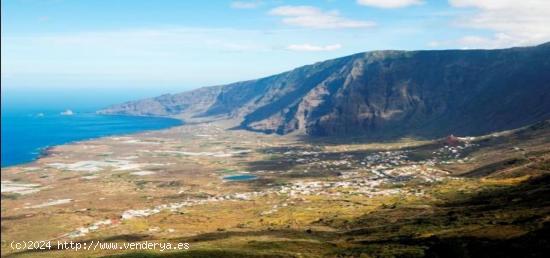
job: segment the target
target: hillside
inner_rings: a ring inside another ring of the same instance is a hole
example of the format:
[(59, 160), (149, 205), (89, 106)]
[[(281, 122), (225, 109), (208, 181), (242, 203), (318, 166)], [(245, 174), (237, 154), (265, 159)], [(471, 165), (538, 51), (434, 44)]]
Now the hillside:
[(357, 135), (386, 138), (409, 136), (420, 137), (439, 137), (451, 134), (460, 135), (480, 135), (490, 132), (516, 128), (550, 118), (550, 43), (532, 47), (491, 50), (394, 51), (376, 51), (357, 54), (302, 67), (283, 73), (260, 79), (212, 87), (206, 87), (174, 95), (168, 95), (111, 106), (98, 112), (104, 114), (175, 116), (186, 120), (231, 118), (239, 122), (238, 127), (260, 132), (284, 134), (293, 133), (314, 136), (326, 136)]

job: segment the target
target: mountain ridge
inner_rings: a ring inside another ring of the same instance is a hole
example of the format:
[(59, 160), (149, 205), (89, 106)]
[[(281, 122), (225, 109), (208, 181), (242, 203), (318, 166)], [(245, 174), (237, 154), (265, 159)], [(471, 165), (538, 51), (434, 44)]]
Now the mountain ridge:
[(258, 79), (202, 88), (177, 94), (172, 94), (110, 106), (97, 112), (104, 114), (175, 116), (188, 121), (218, 119), (236, 119), (239, 128), (267, 133), (287, 134), (291, 133), (318, 136), (360, 135), (385, 138), (409, 136), (438, 137), (450, 134), (465, 135), (478, 135), (494, 131), (512, 129), (550, 118), (550, 42), (536, 46), (491, 50), (425, 50), (411, 51), (387, 50), (364, 52), (299, 67), (289, 71)]

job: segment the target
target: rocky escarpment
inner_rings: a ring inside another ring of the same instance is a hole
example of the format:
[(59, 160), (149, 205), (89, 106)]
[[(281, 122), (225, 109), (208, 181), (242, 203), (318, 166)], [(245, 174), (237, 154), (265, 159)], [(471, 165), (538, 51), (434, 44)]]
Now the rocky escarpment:
[(166, 94), (158, 97), (128, 102), (122, 104), (116, 105), (97, 111), (97, 113), (102, 114), (134, 115), (137, 116), (167, 116), (182, 115), (183, 118), (187, 114), (201, 113), (207, 111), (211, 105), (216, 99), (222, 88), (221, 86), (214, 86), (212, 87), (205, 87), (190, 91), (177, 94)]
[(207, 118), (231, 118), (240, 122), (240, 128), (270, 133), (299, 133), (317, 136), (334, 135), (360, 135), (387, 138), (409, 136), (436, 137), (450, 134), (463, 135), (477, 135), (490, 132), (515, 128), (550, 118), (550, 42), (534, 47), (492, 50), (395, 51), (377, 51), (362, 53), (301, 67), (288, 72), (256, 80), (235, 83), (223, 86), (207, 87), (175, 95), (164, 95), (159, 97), (116, 105), (100, 111), (105, 114), (180, 116), (186, 119)]

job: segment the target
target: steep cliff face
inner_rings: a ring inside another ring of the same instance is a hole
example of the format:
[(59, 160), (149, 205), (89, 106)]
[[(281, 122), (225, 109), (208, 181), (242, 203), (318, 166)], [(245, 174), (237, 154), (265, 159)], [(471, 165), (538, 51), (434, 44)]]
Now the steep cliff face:
[(334, 135), (361, 135), (386, 138), (408, 136), (437, 137), (453, 133), (460, 135), (473, 135), (514, 128), (550, 118), (550, 43), (535, 47), (494, 50), (397, 51), (378, 51), (363, 53), (301, 67), (288, 72), (260, 79), (221, 86), (204, 88), (176, 95), (169, 95), (118, 105), (99, 111), (106, 114), (158, 115), (176, 115), (187, 118), (198, 117), (223, 117), (239, 119), (241, 128), (270, 133), (300, 133), (317, 136)]
[(205, 87), (190, 91), (177, 94), (166, 94), (158, 97), (128, 102), (116, 105), (97, 111), (100, 114), (126, 115), (147, 116), (171, 116), (180, 115), (181, 117), (188, 118), (194, 115), (207, 111), (218, 96), (222, 88), (221, 86), (213, 86), (211, 87)]

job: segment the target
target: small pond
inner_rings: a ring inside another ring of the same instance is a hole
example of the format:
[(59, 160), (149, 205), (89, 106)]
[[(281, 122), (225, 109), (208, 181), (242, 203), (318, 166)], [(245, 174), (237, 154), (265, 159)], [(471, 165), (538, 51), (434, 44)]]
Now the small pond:
[(230, 181), (244, 181), (253, 180), (257, 178), (257, 176), (248, 174), (237, 174), (239, 175), (234, 175), (223, 177), (223, 179)]

